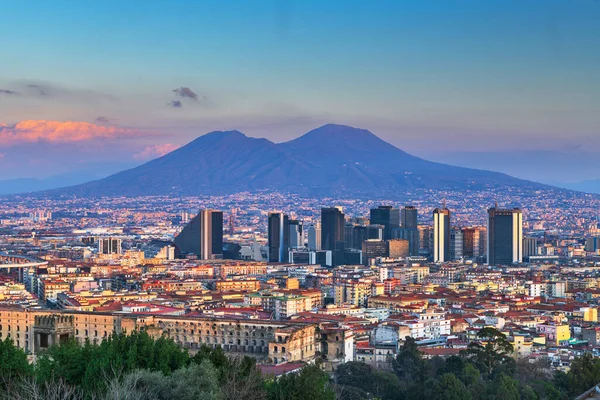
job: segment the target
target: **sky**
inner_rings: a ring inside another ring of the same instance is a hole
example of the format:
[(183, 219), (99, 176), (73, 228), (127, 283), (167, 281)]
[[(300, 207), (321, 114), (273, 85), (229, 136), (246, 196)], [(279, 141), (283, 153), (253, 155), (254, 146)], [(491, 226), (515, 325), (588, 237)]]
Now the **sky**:
[(174, 149), (209, 131), (237, 129), (249, 135), (282, 143), (328, 122), (363, 127), (406, 151), (432, 160), (501, 171), (544, 182), (600, 179), (600, 0), (522, 0), (336, 1), (289, 0), (219, 1), (185, 0), (20, 1), (0, 0), (3, 21), (0, 27), (0, 179), (31, 177), (41, 178), (74, 171), (139, 164)]

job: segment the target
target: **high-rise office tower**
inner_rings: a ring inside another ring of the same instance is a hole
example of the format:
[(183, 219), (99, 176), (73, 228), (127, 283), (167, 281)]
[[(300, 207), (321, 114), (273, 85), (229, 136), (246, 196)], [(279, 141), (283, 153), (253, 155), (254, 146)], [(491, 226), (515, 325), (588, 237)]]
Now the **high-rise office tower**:
[(486, 232), (485, 228), (481, 227), (468, 227), (462, 229), (463, 237), (463, 257), (466, 259), (477, 259), (485, 256), (485, 248)]
[(348, 248), (356, 248), (354, 239), (355, 235), (355, 228), (356, 228), (360, 227), (354, 223), (346, 221), (345, 223), (344, 230), (344, 237), (345, 247)]
[(433, 230), (431, 226), (422, 225), (418, 226), (419, 236), (419, 252), (430, 253), (431, 255), (433, 247), (432, 243), (433, 235)]
[(179, 251), (197, 255), (201, 259), (217, 259), (222, 258), (223, 252), (223, 212), (214, 210), (201, 210), (184, 228), (174, 241)]
[(122, 250), (121, 246), (122, 244), (121, 239), (112, 237), (99, 237), (98, 240), (98, 250), (100, 254), (121, 254)]
[(268, 243), (269, 253), (268, 258), (269, 262), (287, 262), (289, 257), (290, 237), (290, 227), (288, 215), (278, 212), (269, 213), (268, 220)]
[(525, 259), (529, 259), (529, 257), (538, 255), (538, 239), (534, 237), (525, 237), (523, 240), (523, 256)]
[(382, 240), (376, 239), (367, 239), (362, 244), (362, 260), (365, 265), (370, 265), (373, 259), (380, 257), (387, 257), (389, 253), (388, 244), (387, 242)]
[(289, 247), (295, 249), (304, 247), (303, 224), (303, 222), (298, 220), (289, 220)]
[(446, 262), (450, 260), (450, 211), (446, 208), (445, 205), (440, 209), (436, 208), (433, 212), (433, 221), (434, 225), (433, 238), (433, 262)]
[(393, 258), (405, 258), (410, 255), (409, 248), (409, 241), (404, 239), (394, 239), (387, 241), (388, 247), (388, 257)]
[(309, 250), (317, 251), (321, 249), (321, 228), (319, 223), (314, 223), (316, 224), (312, 224), (308, 227), (307, 234), (308, 246)]
[(323, 250), (331, 250), (333, 253), (333, 265), (342, 265), (344, 258), (344, 247), (345, 219), (341, 207), (334, 207), (332, 208), (322, 208), (321, 213), (321, 246)]
[(508, 265), (523, 261), (523, 244), (522, 215), (521, 210), (517, 208), (511, 209), (499, 209), (497, 205), (495, 207), (488, 210), (488, 226), (487, 233), (488, 237), (487, 244), (487, 263), (491, 265)]
[(367, 238), (370, 239), (385, 240), (385, 229), (386, 229), (384, 225), (376, 224), (372, 224), (367, 227)]
[(463, 240), (464, 242), (463, 230), (459, 228), (451, 228), (450, 235), (450, 259), (454, 261), (460, 260), (464, 257), (463, 252)]
[(383, 239), (388, 240), (392, 238), (392, 230), (400, 226), (400, 210), (391, 206), (380, 206), (377, 208), (370, 210), (370, 224), (375, 225), (384, 225)]
[(405, 206), (401, 212), (401, 227), (408, 229), (417, 229), (418, 225), (418, 210), (413, 206)]
[(369, 239), (368, 227), (363, 225), (356, 225), (352, 227), (352, 239), (350, 243), (346, 240), (346, 247), (350, 247), (354, 249), (362, 249), (362, 244), (365, 240)]
[(235, 231), (235, 223), (237, 210), (234, 208), (233, 207), (230, 211), (228, 222), (228, 231), (229, 235), (234, 235)]
[(395, 239), (404, 239), (409, 241), (409, 248), (410, 256), (418, 256), (421, 244), (418, 226), (418, 214), (417, 209), (413, 206), (405, 206), (401, 211), (401, 227), (392, 230), (392, 237)]
[(591, 237), (586, 239), (585, 248), (586, 252), (597, 252), (600, 248), (600, 237)]

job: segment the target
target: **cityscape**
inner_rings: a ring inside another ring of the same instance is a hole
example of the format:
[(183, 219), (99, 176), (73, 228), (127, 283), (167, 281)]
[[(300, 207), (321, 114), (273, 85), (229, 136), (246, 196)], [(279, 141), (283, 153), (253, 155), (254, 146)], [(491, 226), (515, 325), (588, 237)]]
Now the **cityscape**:
[[(598, 294), (600, 290), (600, 229), (597, 200), (584, 194), (523, 196), (515, 194), (491, 202), (490, 194), (460, 199), (448, 191), (436, 207), (433, 193), (408, 206), (389, 202), (302, 198), (290, 193), (241, 193), (224, 197), (186, 198), (154, 197), (87, 199), (57, 199), (16, 196), (4, 200), (0, 212), (0, 268), (2, 279), (0, 323), (3, 340), (9, 338), (33, 361), (52, 348), (70, 340), (98, 344), (112, 335), (144, 330), (154, 339), (167, 338), (193, 355), (204, 347), (222, 350), (228, 357), (250, 356), (263, 374), (286, 375), (316, 362), (321, 370), (334, 375), (347, 363), (362, 363), (378, 371), (394, 371), (396, 356), (411, 338), (425, 359), (455, 357), (467, 351), (484, 328), (495, 328), (512, 345), (511, 361), (533, 364), (546, 359), (549, 371), (566, 373), (582, 354), (597, 355)], [(510, 206), (499, 206), (510, 199)]]
[(13, 1), (0, 1), (0, 351), (0, 400), (600, 400), (600, 6), (598, 0), (437, 0), (419, 1), (295, 0)]

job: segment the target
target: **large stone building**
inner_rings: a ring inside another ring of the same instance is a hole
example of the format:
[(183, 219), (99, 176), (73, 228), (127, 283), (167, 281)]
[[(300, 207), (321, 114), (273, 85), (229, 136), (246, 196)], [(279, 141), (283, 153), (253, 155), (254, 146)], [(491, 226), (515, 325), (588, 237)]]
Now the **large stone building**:
[(204, 345), (214, 348), (220, 346), (227, 354), (251, 356), (262, 362), (277, 363), (307, 361), (313, 360), (320, 344), (316, 339), (316, 326), (312, 324), (281, 322), (260, 320), (229, 319), (185, 316), (160, 316), (148, 314), (128, 314), (76, 312), (61, 312), (53, 310), (27, 310), (15, 307), (0, 308), (0, 339), (11, 337), (17, 346), (23, 349), (30, 355), (34, 355), (54, 344), (74, 338), (83, 344), (87, 338), (93, 343), (99, 343), (113, 332), (122, 333), (137, 330), (145, 330), (154, 338), (169, 337), (184, 348), (194, 351)]

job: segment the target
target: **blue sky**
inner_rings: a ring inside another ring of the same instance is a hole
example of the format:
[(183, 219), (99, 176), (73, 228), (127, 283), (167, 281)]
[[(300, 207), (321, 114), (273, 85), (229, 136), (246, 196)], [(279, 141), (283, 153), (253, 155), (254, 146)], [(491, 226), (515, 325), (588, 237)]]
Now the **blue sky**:
[[(539, 152), (562, 152), (577, 161), (579, 153), (600, 155), (600, 0), (551, 1), (320, 1), (1, 1), (3, 22), (0, 26), (0, 46), (3, 56), (0, 65), (0, 122), (9, 127), (23, 120), (74, 121), (109, 124), (118, 128), (140, 130), (139, 137), (112, 135), (99, 146), (89, 146), (88, 139), (48, 144), (41, 138), (14, 141), (15, 129), (10, 131), (14, 139), (3, 144), (0, 130), (0, 165), (10, 162), (10, 172), (0, 173), (0, 178), (40, 175), (39, 156), (33, 164), (23, 156), (33, 146), (51, 148), (43, 173), (64, 172), (90, 161), (141, 161), (140, 155), (151, 146), (178, 146), (209, 130), (237, 128), (252, 136), (264, 136), (274, 141), (285, 141), (324, 123), (335, 122), (367, 128), (388, 141), (412, 153), (443, 161), (460, 161), (465, 154), (519, 149), (527, 154)], [(510, 173), (540, 180), (569, 180), (600, 178), (595, 164), (575, 165), (571, 162), (561, 168), (530, 176), (519, 170)], [(190, 88), (198, 98), (176, 96), (174, 88)], [(85, 156), (65, 160), (64, 153), (73, 154), (76, 148)], [(485, 167), (485, 158), (474, 166)]]

